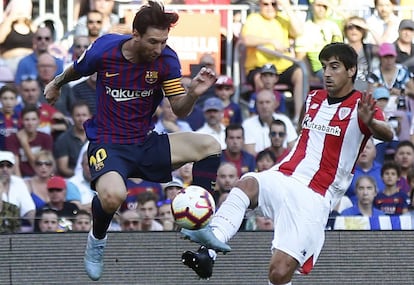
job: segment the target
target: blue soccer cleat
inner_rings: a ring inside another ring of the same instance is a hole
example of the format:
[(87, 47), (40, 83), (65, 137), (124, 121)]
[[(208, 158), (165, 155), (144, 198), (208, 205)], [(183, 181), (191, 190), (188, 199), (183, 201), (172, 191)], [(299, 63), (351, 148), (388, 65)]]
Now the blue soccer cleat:
[(217, 252), (223, 252), (224, 254), (231, 251), (231, 247), (225, 243), (222, 242), (216, 238), (216, 237), (209, 226), (206, 226), (206, 227), (196, 230), (181, 229), (181, 232), (184, 236), (184, 238), (188, 239), (201, 245), (214, 250)]
[(101, 240), (93, 238), (92, 232), (89, 232), (88, 237), (85, 253), (84, 260), (84, 266), (88, 276), (91, 280), (95, 281), (99, 280), (102, 274), (103, 270), (103, 258), (104, 250), (107, 241), (107, 237)]

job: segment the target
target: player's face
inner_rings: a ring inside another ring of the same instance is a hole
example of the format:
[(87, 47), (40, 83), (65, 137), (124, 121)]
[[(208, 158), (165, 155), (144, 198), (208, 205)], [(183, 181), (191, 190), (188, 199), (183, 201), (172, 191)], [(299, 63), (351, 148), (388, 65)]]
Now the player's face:
[(329, 58), (331, 59), (321, 61), (323, 69), (325, 87), (331, 97), (342, 97), (348, 94), (350, 92), (346, 89), (346, 93), (341, 92), (349, 85), (350, 81), (352, 81), (352, 77), (356, 71), (356, 68), (351, 68), (347, 70), (342, 62), (334, 57)]
[(141, 35), (135, 30), (133, 35), (137, 38), (136, 47), (136, 51), (141, 61), (151, 62), (158, 58), (163, 50), (166, 46), (168, 37), (168, 29), (163, 30), (151, 27), (148, 28), (145, 34)]

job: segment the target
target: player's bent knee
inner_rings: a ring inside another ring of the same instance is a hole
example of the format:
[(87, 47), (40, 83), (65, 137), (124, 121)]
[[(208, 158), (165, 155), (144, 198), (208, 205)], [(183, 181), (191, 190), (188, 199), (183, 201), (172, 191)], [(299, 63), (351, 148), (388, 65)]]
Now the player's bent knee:
[(213, 136), (209, 135), (205, 135), (202, 139), (202, 150), (206, 152), (206, 156), (210, 155), (217, 154), (221, 153), (221, 146), (219, 142)]
[(268, 277), (270, 282), (275, 285), (279, 285), (288, 283), (291, 279), (291, 278), (287, 273), (286, 271), (278, 270), (278, 268), (270, 268)]
[(111, 191), (110, 190), (106, 191), (102, 191), (100, 195), (100, 199), (102, 204), (103, 209), (109, 212), (115, 212), (126, 198), (127, 194), (126, 191), (122, 191), (116, 190), (115, 189)]

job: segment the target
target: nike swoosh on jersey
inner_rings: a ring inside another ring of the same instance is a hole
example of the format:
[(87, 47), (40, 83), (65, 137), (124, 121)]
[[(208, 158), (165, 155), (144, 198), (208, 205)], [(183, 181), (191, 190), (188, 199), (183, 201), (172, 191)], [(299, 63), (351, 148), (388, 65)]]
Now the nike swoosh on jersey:
[(105, 75), (107, 77), (112, 77), (117, 76), (120, 74), (118, 73), (112, 73), (106, 72)]

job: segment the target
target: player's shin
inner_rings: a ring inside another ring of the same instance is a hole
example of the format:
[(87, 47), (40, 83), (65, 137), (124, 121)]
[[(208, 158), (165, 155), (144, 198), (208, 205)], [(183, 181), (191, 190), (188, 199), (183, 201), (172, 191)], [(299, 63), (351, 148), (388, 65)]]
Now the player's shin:
[(193, 182), (192, 184), (200, 186), (212, 193), (214, 192), (214, 184), (216, 180), (217, 172), (220, 162), (220, 154), (214, 154), (216, 155), (211, 155), (199, 161), (194, 162), (192, 173), (193, 173)]
[(93, 236), (97, 239), (101, 239), (105, 238), (107, 230), (108, 229), (113, 217), (114, 213), (110, 214), (105, 212), (102, 207), (101, 203), (98, 197), (99, 196), (94, 196), (92, 203), (93, 225)]
[(244, 218), (245, 212), (249, 206), (250, 200), (248, 196), (239, 188), (233, 188), (228, 196), (218, 210), (210, 224), (215, 235), (219, 240), (226, 243), (236, 234), (240, 227), (242, 223)]

